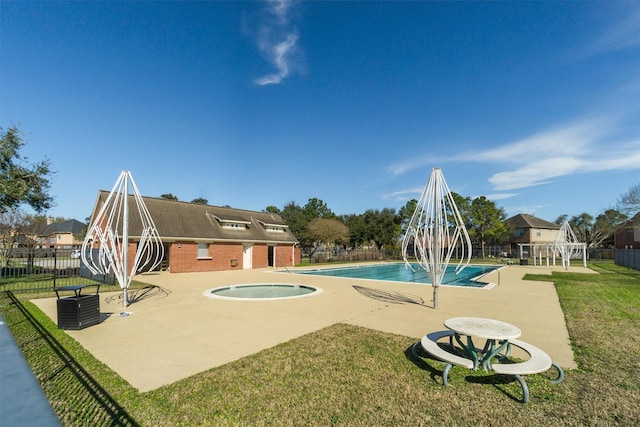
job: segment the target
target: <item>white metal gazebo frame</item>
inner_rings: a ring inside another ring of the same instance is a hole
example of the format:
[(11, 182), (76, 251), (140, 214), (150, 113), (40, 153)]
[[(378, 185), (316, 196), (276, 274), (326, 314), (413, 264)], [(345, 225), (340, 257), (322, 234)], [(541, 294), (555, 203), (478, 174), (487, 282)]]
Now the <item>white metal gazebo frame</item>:
[[(164, 257), (164, 247), (154, 223), (144, 203), (141, 195), (129, 171), (123, 171), (120, 175), (113, 188), (98, 213), (93, 219), (83, 242), (81, 253), (82, 261), (93, 274), (114, 274), (123, 292), (123, 306), (128, 306), (127, 292), (133, 276), (148, 266), (150, 271), (160, 265)], [(129, 223), (130, 217), (129, 194), (131, 189), (140, 220), (141, 228), (139, 240), (135, 254), (131, 263), (129, 255)], [(93, 254), (96, 249), (98, 254)]]
[(562, 260), (562, 264), (563, 268), (568, 269), (570, 265), (571, 258), (575, 258), (581, 251), (585, 268), (586, 266), (586, 244), (579, 242), (568, 221), (565, 220), (561, 226), (553, 242), (554, 250), (559, 252)]
[(456, 267), (456, 274), (463, 270), (469, 263), (472, 251), (471, 241), (462, 218), (440, 168), (433, 168), (432, 172), (407, 228), (402, 244), (402, 250), (403, 258), (407, 267), (413, 270), (408, 260), (408, 250), (411, 245), (416, 260), (423, 269), (429, 274), (433, 289), (434, 308), (438, 308), (438, 290), (453, 253), (460, 254), (460, 260)]

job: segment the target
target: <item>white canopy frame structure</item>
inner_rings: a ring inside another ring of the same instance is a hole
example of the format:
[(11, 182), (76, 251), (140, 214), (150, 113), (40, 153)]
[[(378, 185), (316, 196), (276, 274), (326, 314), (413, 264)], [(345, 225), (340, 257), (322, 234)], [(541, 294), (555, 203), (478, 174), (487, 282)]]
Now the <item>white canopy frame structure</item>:
[(470, 262), (472, 251), (471, 241), (459, 211), (440, 169), (434, 167), (411, 219), (402, 242), (402, 250), (403, 258), (407, 267), (414, 270), (408, 260), (409, 253), (408, 249), (412, 247), (414, 256), (421, 267), (429, 274), (433, 289), (434, 308), (438, 308), (438, 290), (447, 267), (454, 252), (460, 255), (460, 260), (456, 267), (456, 274), (460, 273)]
[[(578, 254), (582, 253), (583, 263), (586, 268), (586, 244), (579, 242), (575, 234), (571, 228), (569, 222), (565, 220), (561, 226), (557, 234), (553, 244), (555, 255), (555, 251), (559, 252), (562, 260), (562, 264), (563, 268), (568, 269), (570, 265), (570, 260), (577, 257)], [(555, 258), (554, 260), (554, 266), (555, 264)]]
[[(97, 214), (93, 219), (82, 245), (81, 257), (83, 262), (93, 274), (114, 274), (123, 292), (123, 307), (128, 306), (127, 292), (133, 276), (147, 267), (151, 270), (155, 269), (162, 261), (164, 257), (164, 248), (158, 232), (132, 176), (129, 171), (123, 171), (120, 175), (109, 195)], [(132, 193), (141, 226), (141, 232), (135, 253), (132, 259), (129, 254), (130, 189)], [(92, 252), (97, 249), (97, 255)]]
[[(550, 266), (550, 257), (552, 261), (552, 265), (556, 266), (556, 256), (561, 254), (555, 246), (554, 243), (518, 243), (519, 251), (519, 259), (528, 258), (524, 256), (525, 250), (526, 247), (533, 261), (533, 266), (542, 265), (546, 260), (546, 266)], [(583, 264), (586, 268), (586, 244), (582, 243), (574, 243), (576, 251), (571, 257), (576, 258), (581, 251), (583, 260)]]

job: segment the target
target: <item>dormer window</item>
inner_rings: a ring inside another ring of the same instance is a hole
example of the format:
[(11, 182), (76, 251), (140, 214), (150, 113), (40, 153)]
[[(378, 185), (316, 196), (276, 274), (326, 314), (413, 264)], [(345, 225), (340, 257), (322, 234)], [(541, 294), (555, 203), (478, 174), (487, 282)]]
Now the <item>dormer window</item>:
[(262, 221), (258, 221), (264, 228), (266, 232), (283, 233), (288, 226), (284, 224), (271, 223), (267, 223)]
[(239, 218), (233, 218), (225, 219), (215, 215), (207, 214), (213, 218), (220, 224), (223, 229), (232, 230), (243, 231), (249, 229), (250, 221), (245, 221)]
[(246, 230), (247, 228), (247, 224), (243, 223), (231, 222), (227, 222), (223, 221), (221, 226), (225, 229), (242, 230)]

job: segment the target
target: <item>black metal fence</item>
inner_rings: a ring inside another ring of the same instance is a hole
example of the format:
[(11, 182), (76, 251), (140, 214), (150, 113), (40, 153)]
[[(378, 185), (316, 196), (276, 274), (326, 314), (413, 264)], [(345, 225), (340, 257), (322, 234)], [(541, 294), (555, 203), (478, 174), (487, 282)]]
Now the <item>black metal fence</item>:
[(94, 275), (82, 264), (78, 250), (68, 249), (46, 249), (20, 248), (9, 250), (1, 250), (0, 255), (0, 291), (27, 292), (41, 292), (50, 291), (57, 287), (61, 286), (100, 283), (110, 285), (115, 283), (115, 277), (111, 275)]
[(381, 250), (373, 248), (361, 249), (341, 249), (337, 248), (331, 251), (322, 251), (318, 250), (310, 253), (303, 253), (301, 257), (302, 262), (314, 263), (337, 262), (373, 261), (374, 260), (399, 260), (403, 258), (399, 250)]
[[(333, 251), (327, 251), (317, 250), (310, 253), (303, 253), (301, 261), (307, 263), (344, 262), (359, 261), (392, 260), (402, 260), (402, 255), (400, 249), (380, 250), (375, 248), (357, 249), (349, 249), (335, 248)], [(508, 245), (486, 245), (484, 249), (484, 255), (482, 248), (474, 246), (472, 249), (472, 258), (489, 260), (494, 259), (498, 260), (502, 258), (519, 258), (518, 250)], [(605, 259), (614, 259), (614, 249), (606, 248), (589, 248), (587, 258), (600, 260)], [(527, 259), (531, 256), (528, 251), (524, 251), (523, 258)], [(459, 259), (458, 253), (454, 252), (453, 259)], [(640, 265), (637, 260), (635, 265)], [(578, 256), (581, 260), (582, 255)]]
[(636, 249), (615, 249), (615, 264), (618, 265), (625, 266), (632, 269), (640, 270), (640, 250)]
[[(302, 253), (302, 262), (314, 263), (337, 262), (369, 261), (384, 260), (402, 260), (402, 255), (401, 250), (397, 248), (391, 249), (362, 248), (356, 249), (348, 249), (336, 248), (331, 251), (325, 251), (317, 250), (310, 253)], [(509, 246), (492, 246), (486, 245), (484, 255), (487, 259), (504, 257), (512, 255)], [(482, 258), (482, 249), (474, 247), (472, 250), (472, 257), (477, 258)], [(453, 259), (458, 259), (460, 254), (454, 250)], [(411, 246), (409, 249), (410, 256), (413, 256)]]

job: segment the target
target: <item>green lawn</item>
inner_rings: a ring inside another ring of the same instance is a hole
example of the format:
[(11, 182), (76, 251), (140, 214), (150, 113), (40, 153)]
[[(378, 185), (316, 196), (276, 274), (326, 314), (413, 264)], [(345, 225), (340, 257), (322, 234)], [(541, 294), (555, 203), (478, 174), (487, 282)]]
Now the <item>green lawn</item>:
[(593, 262), (589, 266), (601, 274), (555, 273), (551, 276), (531, 275), (527, 279), (552, 281), (556, 283), (579, 368), (567, 372), (563, 384), (553, 385), (541, 374), (527, 378), (532, 400), (526, 405), (519, 403), (521, 388), (513, 379), (453, 367), (449, 376), (450, 387), (442, 386), (441, 363), (429, 359), (413, 360), (410, 349), (415, 339), (342, 324), (336, 325), (150, 392), (139, 393), (108, 368), (96, 360), (27, 300), (34, 295), (0, 294), (0, 310), (64, 425), (134, 425), (157, 426), (194, 425), (343, 425), (347, 426), (392, 425), (640, 425), (640, 363), (636, 357), (640, 344), (640, 273), (605, 262)]

